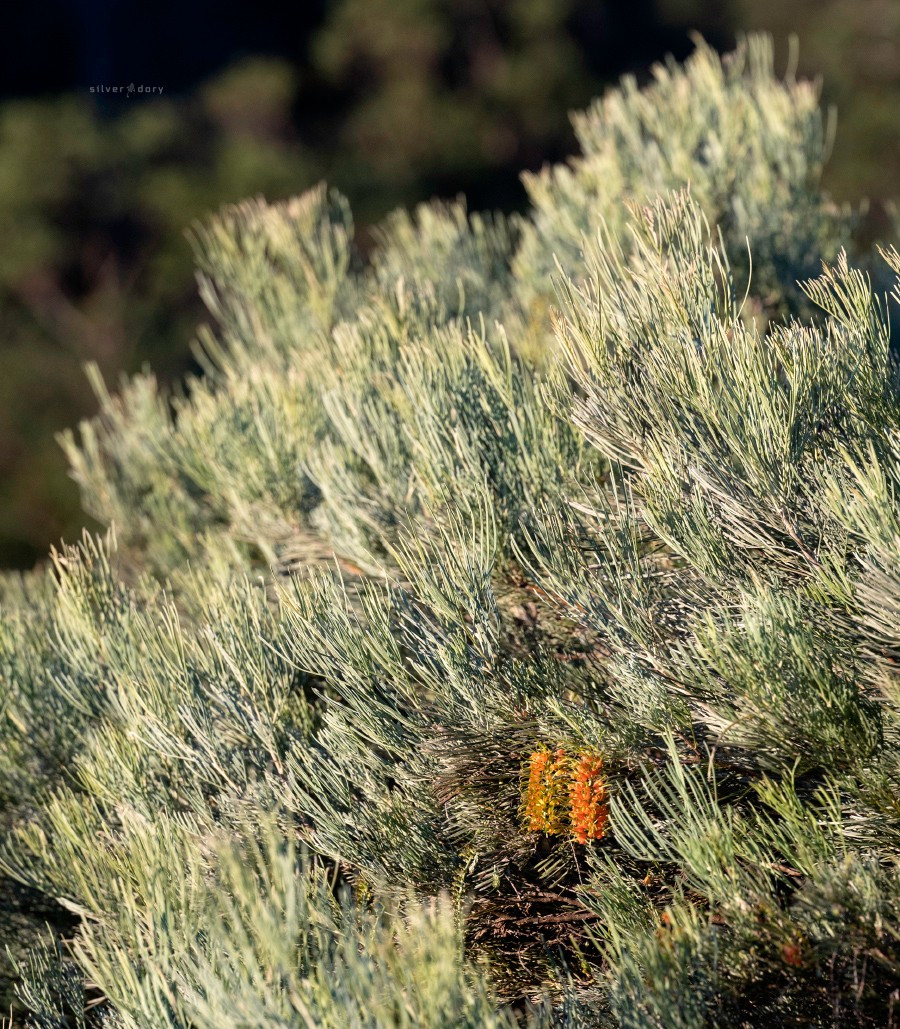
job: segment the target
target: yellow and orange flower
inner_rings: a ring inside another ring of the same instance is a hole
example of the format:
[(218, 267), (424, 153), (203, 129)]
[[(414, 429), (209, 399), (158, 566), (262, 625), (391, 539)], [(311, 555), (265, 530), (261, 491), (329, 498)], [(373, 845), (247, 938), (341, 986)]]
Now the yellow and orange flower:
[(559, 835), (566, 830), (568, 772), (566, 755), (561, 748), (554, 751), (541, 747), (530, 755), (528, 781), (524, 805), (524, 816), (526, 827), (532, 831), (541, 831), (551, 835)]
[(553, 751), (542, 745), (529, 756), (522, 811), (524, 827), (529, 831), (543, 832), (549, 835), (571, 834), (577, 843), (585, 844), (589, 840), (603, 838), (608, 816), (607, 792), (603, 774), (603, 761), (599, 755), (586, 751), (574, 757), (568, 756), (561, 747)]
[(599, 839), (603, 837), (608, 816), (607, 794), (605, 781), (602, 776), (603, 762), (599, 755), (584, 752), (575, 762), (575, 767), (570, 789), (571, 829), (578, 843), (584, 844), (590, 839)]

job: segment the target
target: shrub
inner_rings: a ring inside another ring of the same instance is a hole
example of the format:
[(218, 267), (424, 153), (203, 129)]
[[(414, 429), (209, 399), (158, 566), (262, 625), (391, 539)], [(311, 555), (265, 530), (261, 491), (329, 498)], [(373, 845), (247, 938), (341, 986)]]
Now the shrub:
[[(322, 187), (285, 204), (243, 203), (196, 231), (201, 291), (219, 327), (201, 341), (205, 375), (169, 399), (146, 374), (101, 397), (100, 416), (63, 440), (86, 505), (110, 530), (56, 553), (52, 573), (7, 583), (2, 599), (4, 867), (12, 878), (67, 908), (78, 924), (16, 957), (19, 1000), (37, 1024), (178, 1025), (887, 1025), (899, 988), (900, 554), (898, 381), (889, 346), (887, 301), (871, 283), (900, 272), (900, 254), (848, 256), (855, 220), (818, 193), (824, 131), (811, 87), (774, 77), (768, 41), (753, 38), (722, 63), (702, 46), (684, 68), (666, 67), (644, 92), (627, 82), (579, 122), (585, 157), (531, 181), (533, 217), (506, 222), (437, 203), (390, 219), (368, 264), (354, 254), (347, 205)], [(816, 255), (827, 264), (801, 285)]]

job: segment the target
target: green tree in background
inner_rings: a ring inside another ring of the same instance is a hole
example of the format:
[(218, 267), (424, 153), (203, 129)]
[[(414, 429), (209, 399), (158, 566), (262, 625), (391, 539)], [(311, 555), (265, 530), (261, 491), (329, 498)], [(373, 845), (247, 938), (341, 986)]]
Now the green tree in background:
[(570, 0), (485, 4), (462, 0), (374, 0), (344, 0), (316, 38), (313, 53), (315, 67), (349, 99), (346, 117), (335, 127), (340, 160), (333, 166), (349, 196), (359, 196), (364, 220), (402, 202), (419, 202), (425, 193), (481, 192), (481, 200), (510, 206), (510, 186), (505, 171), (551, 159), (570, 147), (566, 122), (559, 114), (585, 102), (598, 88), (571, 19), (586, 5)]

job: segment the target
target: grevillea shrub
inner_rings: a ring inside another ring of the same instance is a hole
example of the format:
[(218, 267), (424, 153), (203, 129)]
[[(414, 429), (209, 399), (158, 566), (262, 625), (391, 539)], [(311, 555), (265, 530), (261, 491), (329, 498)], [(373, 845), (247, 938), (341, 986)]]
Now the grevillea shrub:
[(529, 179), (531, 215), (507, 222), (438, 203), (389, 219), (368, 262), (356, 255), (348, 207), (323, 187), (286, 204), (242, 203), (195, 230), (200, 288), (215, 322), (197, 344), (205, 375), (164, 397), (148, 373), (107, 394), (96, 374), (101, 413), (63, 441), (87, 509), (110, 528), (57, 551), (47, 571), (3, 582), (0, 626), (2, 866), (9, 881), (68, 918), (17, 920), (9, 941), (19, 1009), (38, 1026), (655, 1026), (890, 1025), (900, 1018), (900, 394), (888, 336), (900, 255), (859, 250), (856, 215), (836, 209), (818, 189), (827, 136), (812, 86), (774, 76), (769, 42), (755, 37), (723, 61), (702, 45), (684, 67), (662, 67), (645, 89), (629, 81), (575, 121), (584, 155)]

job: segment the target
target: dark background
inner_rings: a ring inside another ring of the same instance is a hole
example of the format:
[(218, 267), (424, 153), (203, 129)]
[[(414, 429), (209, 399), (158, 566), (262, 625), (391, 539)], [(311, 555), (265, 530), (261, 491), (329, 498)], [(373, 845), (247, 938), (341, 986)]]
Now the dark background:
[[(800, 72), (824, 77), (824, 100), (840, 109), (837, 142), (825, 185), (839, 200), (890, 199), (900, 167), (900, 0), (304, 0), (289, 6), (268, 2), (50, 0), (4, 7), (0, 28), (0, 565), (28, 567), (85, 524), (54, 435), (95, 409), (81, 366), (95, 359), (109, 382), (148, 363), (166, 380), (189, 369), (188, 345), (202, 313), (196, 300), (186, 227), (221, 204), (259, 193), (276, 200), (325, 179), (349, 195), (363, 246), (367, 227), (393, 207), (464, 192), (473, 208), (521, 209), (525, 202), (518, 172), (566, 157), (575, 147), (567, 113), (582, 106), (627, 71), (646, 76), (649, 66), (669, 53), (681, 59), (691, 51), (690, 30), (697, 29), (720, 50), (732, 48), (737, 32), (761, 28), (773, 31), (783, 67), (790, 33), (800, 36)], [(163, 87), (162, 96), (91, 94), (91, 85)]]

